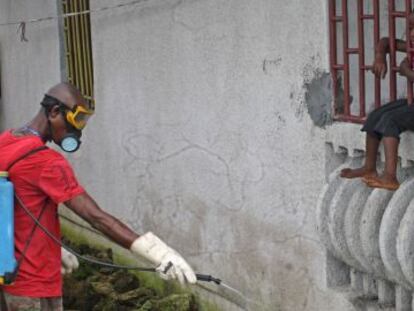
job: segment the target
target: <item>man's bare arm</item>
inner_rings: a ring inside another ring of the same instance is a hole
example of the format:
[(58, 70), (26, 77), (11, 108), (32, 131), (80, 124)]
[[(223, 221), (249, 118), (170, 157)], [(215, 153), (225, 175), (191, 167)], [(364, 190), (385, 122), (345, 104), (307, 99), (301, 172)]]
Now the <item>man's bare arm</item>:
[(135, 255), (141, 258), (144, 258), (151, 262), (156, 268), (156, 272), (160, 274), (164, 279), (177, 279), (181, 284), (189, 283), (193, 284), (197, 282), (197, 278), (192, 268), (179, 253), (170, 247), (153, 233), (148, 232), (141, 236), (139, 236), (120, 221), (114, 217), (100, 209), (96, 202), (86, 192), (64, 203), (64, 204), (78, 215), (115, 242), (128, 249)]
[(70, 209), (90, 224), (95, 228), (120, 245), (128, 249), (130, 248), (132, 244), (139, 236), (124, 224), (116, 218), (102, 210), (89, 194), (85, 193), (79, 195), (72, 199), (65, 202), (64, 204)]

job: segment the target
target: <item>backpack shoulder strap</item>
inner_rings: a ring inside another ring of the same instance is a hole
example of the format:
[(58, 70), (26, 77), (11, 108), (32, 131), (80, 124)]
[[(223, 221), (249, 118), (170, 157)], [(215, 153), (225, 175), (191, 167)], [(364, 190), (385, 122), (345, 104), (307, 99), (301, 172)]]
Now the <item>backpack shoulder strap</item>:
[(33, 149), (19, 157), (10, 163), (6, 170), (7, 171), (9, 171), (16, 163), (25, 158), (33, 154), (42, 150), (48, 149), (48, 147), (46, 146), (41, 146), (34, 149)]

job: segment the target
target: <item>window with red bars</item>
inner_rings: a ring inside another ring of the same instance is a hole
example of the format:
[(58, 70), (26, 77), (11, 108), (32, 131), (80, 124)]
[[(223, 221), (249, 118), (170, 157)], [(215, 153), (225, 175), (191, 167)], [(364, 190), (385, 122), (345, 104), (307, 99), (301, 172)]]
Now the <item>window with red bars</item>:
[[(408, 40), (408, 26), (407, 17), (412, 11), (412, 0), (329, 0), (330, 62), (333, 86), (333, 93), (334, 119), (347, 122), (362, 123), (369, 112), (387, 102), (405, 97), (412, 101), (413, 93), (412, 83), (407, 82), (406, 78), (398, 75), (399, 64), (406, 55), (402, 53), (396, 53), (396, 39)], [(390, 37), (390, 52), (388, 58), (388, 71), (385, 79), (376, 78), (371, 71), (374, 58), (374, 47), (381, 37)], [(412, 48), (407, 40), (407, 53), (413, 53)]]

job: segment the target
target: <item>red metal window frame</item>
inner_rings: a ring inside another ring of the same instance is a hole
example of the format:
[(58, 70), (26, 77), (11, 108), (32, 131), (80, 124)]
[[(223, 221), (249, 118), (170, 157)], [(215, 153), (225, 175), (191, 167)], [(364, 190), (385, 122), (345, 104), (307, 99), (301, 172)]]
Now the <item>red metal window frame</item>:
[[(374, 25), (373, 29), (374, 47), (380, 39), (380, 0), (372, 0), (373, 10), (372, 14), (365, 14), (363, 9), (365, 0), (352, 0), (357, 2), (357, 24), (358, 47), (349, 47), (349, 24), (348, 0), (329, 0), (329, 6), (330, 53), (330, 64), (333, 86), (333, 95), (334, 99), (338, 99), (338, 86), (339, 72), (342, 72), (343, 78), (343, 112), (334, 115), (334, 120), (357, 123), (363, 123), (366, 117), (366, 84), (365, 71), (372, 69), (372, 65), (367, 65), (365, 61), (365, 55), (364, 36), (365, 32), (364, 23), (367, 20), (373, 20)], [(412, 12), (412, 5), (411, 0), (405, 0), (405, 11), (396, 11), (395, 6), (395, 0), (388, 0), (388, 22), (390, 45), (389, 71), (388, 75), (390, 95), (390, 101), (395, 100), (397, 95), (397, 79), (398, 67), (396, 61), (396, 18), (406, 18), (406, 29), (407, 55), (411, 54), (414, 50), (410, 45), (407, 16)], [(358, 54), (358, 76), (353, 78), (357, 78), (359, 86), (359, 115), (352, 115), (350, 109), (350, 54)], [(375, 77), (374, 84), (374, 107), (379, 107), (381, 104), (381, 83), (380, 78)], [(413, 84), (407, 81), (407, 97), (410, 102), (413, 98)], [(339, 39), (342, 39), (342, 50), (343, 58), (340, 62), (337, 55), (338, 53), (337, 44)], [(337, 23), (342, 23), (342, 38), (338, 38)], [(341, 3), (342, 15), (337, 15), (337, 2)], [(411, 65), (411, 57), (408, 57), (410, 63)]]

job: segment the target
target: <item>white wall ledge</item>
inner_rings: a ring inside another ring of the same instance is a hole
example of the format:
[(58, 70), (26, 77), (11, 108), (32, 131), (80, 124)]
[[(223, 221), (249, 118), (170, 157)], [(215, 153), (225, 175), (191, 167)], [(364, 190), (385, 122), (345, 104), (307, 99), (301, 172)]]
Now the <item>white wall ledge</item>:
[[(362, 124), (357, 124), (341, 122), (335, 122), (327, 128), (325, 142), (332, 144), (335, 152), (338, 153), (347, 153), (351, 157), (359, 157), (363, 155), (365, 151), (365, 133), (360, 131)], [(399, 149), (399, 155), (402, 168), (414, 166), (414, 133), (409, 131), (402, 133)], [(384, 156), (382, 146), (380, 147), (381, 161), (384, 162)]]

